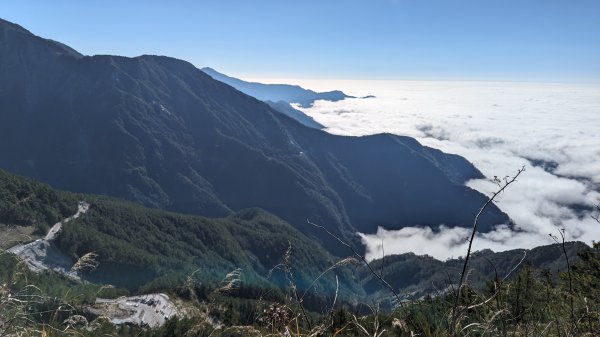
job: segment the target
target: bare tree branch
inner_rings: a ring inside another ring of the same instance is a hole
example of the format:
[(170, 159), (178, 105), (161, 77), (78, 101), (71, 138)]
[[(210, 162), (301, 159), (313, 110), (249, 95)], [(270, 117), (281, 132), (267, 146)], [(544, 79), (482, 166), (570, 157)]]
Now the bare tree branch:
[(352, 251), (353, 255), (360, 259), (368, 268), (371, 273), (378, 279), (392, 292), (396, 299), (399, 305), (401, 306), (403, 305), (400, 297), (391, 285), (386, 281), (376, 272), (372, 268), (369, 263), (365, 258), (365, 257), (358, 253), (352, 246), (335, 235), (323, 226), (314, 223), (307, 219), (308, 223), (322, 230)]
[(457, 289), (453, 307), (450, 331), (453, 337), (455, 334), (455, 329), (458, 318), (460, 315), (458, 308), (462, 288), (464, 283), (473, 243), (477, 230), (479, 219), (489, 205), (493, 203), (497, 196), (500, 194), (519, 177), (521, 173), (525, 171), (524, 165), (512, 178), (504, 177), (504, 179), (499, 179), (496, 175), (493, 180), (493, 182), (500, 187), (487, 201), (480, 209), (475, 218), (474, 221), (465, 260), (461, 274), (461, 277)]
[(600, 204), (598, 204), (594, 207), (596, 207), (596, 213), (595, 215), (592, 213), (591, 217), (597, 222), (600, 224)]

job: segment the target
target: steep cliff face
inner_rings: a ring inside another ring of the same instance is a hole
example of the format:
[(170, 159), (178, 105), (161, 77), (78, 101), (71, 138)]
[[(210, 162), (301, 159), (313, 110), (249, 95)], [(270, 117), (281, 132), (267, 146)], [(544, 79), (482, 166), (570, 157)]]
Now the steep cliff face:
[[(357, 231), (374, 232), (378, 224), (397, 229), (408, 225), (436, 226), (443, 223), (449, 226), (469, 226), (474, 215), (486, 199), (480, 194), (462, 185), (466, 179), (478, 178), (482, 175), (463, 158), (424, 147), (411, 138), (386, 135), (363, 137), (340, 137), (307, 127), (275, 111), (266, 104), (210, 77), (187, 62), (160, 56), (121, 57), (113, 56), (84, 56), (61, 44), (35, 36), (17, 25), (0, 21), (0, 167), (73, 191), (105, 194), (129, 199), (152, 207), (207, 216), (225, 216), (247, 207), (259, 207), (279, 216), (321, 243), (331, 243), (321, 232), (306, 223), (307, 217), (349, 238)], [(482, 221), (482, 230), (510, 220), (498, 208), (490, 207)], [(336, 251), (336, 246), (327, 244), (329, 250)]]

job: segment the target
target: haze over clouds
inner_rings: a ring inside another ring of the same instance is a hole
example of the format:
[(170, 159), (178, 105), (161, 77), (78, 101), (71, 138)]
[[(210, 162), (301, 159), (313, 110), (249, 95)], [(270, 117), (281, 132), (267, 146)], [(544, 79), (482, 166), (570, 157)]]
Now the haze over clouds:
[[(339, 102), (318, 102), (311, 108), (302, 110), (326, 127), (328, 132), (345, 135), (364, 135), (385, 132), (416, 137), (422, 144), (467, 157), (487, 178), (513, 176), (521, 166), (526, 166), (526, 171), (499, 199), (498, 206), (515, 221), (517, 232), (500, 225), (494, 232), (479, 235), (474, 244), (476, 249), (490, 248), (496, 251), (529, 247), (552, 243), (549, 233), (557, 235), (560, 228), (565, 228), (568, 239), (589, 242), (600, 239), (600, 227), (590, 216), (590, 208), (600, 201), (600, 84), (572, 84), (488, 82), (412, 81), (333, 81), (287, 80), (316, 90), (339, 89), (356, 96), (375, 95), (373, 99), (349, 99)], [(363, 240), (367, 246), (369, 259), (381, 257), (381, 243), (383, 239), (386, 254), (409, 252), (428, 254), (440, 259), (464, 255), (469, 229), (440, 227), (439, 232), (426, 228), (406, 228), (396, 231), (390, 231), (380, 228), (378, 233), (363, 234)], [(467, 185), (489, 195), (498, 188), (489, 180), (469, 181)]]

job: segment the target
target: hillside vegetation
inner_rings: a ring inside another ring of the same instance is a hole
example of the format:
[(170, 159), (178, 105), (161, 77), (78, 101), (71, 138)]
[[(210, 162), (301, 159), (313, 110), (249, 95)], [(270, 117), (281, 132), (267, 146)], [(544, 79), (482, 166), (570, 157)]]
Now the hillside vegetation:
[[(0, 222), (14, 226), (44, 224), (40, 229), (75, 212), (78, 201), (85, 200), (91, 204), (89, 211), (76, 220), (65, 223), (55, 243), (75, 260), (92, 250), (98, 254), (99, 269), (82, 275), (94, 284), (79, 284), (50, 272), (31, 274), (8, 253), (1, 253), (3, 289), (0, 294), (10, 304), (13, 298), (40, 298), (36, 303), (57, 315), (31, 316), (32, 306), (1, 306), (5, 316), (20, 312), (22, 323), (33, 328), (40, 324), (60, 327), (63, 321), (56, 318), (77, 313), (98, 294), (114, 296), (130, 291), (166, 291), (207, 313), (221, 324), (215, 335), (229, 336), (232, 331), (279, 334), (298, 325), (296, 334), (304, 335), (319, 328), (322, 335), (341, 333), (348, 336), (363, 335), (362, 329), (387, 330), (382, 336), (409, 336), (411, 331), (433, 336), (447, 335), (448, 315), (452, 308), (453, 286), (460, 275), (461, 258), (442, 262), (426, 256), (403, 254), (371, 262), (370, 267), (382, 275), (404, 300), (401, 306), (370, 269), (348, 258), (339, 263), (323, 249), (282, 220), (260, 209), (248, 209), (226, 218), (212, 219), (151, 209), (113, 198), (56, 191), (49, 186), (0, 170), (0, 193), (7, 202), (3, 207)], [(511, 331), (518, 336), (544, 331), (551, 336), (572, 336), (574, 331), (597, 331), (600, 274), (599, 248), (591, 249), (582, 243), (565, 243), (565, 256), (560, 245), (551, 245), (527, 251), (517, 250), (498, 253), (483, 251), (473, 255), (466, 289), (461, 300), (467, 305), (483, 301), (458, 321), (462, 329), (458, 335), (483, 335), (482, 330), (494, 331), (493, 336)], [(159, 330), (130, 326), (126, 329), (100, 324), (107, 331), (121, 335), (188, 336), (194, 331), (201, 336), (218, 327), (208, 322), (205, 314), (171, 321)], [(226, 293), (218, 291), (225, 274), (240, 267), (240, 277)], [(22, 216), (16, 217), (9, 209), (17, 209)], [(274, 317), (274, 311), (286, 315)], [(565, 263), (568, 256), (571, 268)]]
[(0, 224), (10, 225), (29, 226), (31, 225), (35, 227), (36, 232), (45, 234), (50, 227), (60, 220), (74, 214), (77, 210), (77, 198), (72, 194), (58, 191), (46, 185), (40, 184), (32, 180), (22, 178), (0, 169)]
[[(0, 170), (0, 194), (4, 201), (0, 210), (0, 222), (13, 226), (36, 225), (43, 234), (53, 224), (74, 214), (79, 200), (86, 200), (91, 206), (87, 213), (79, 218), (65, 223), (55, 242), (60, 249), (76, 260), (87, 253), (94, 252), (98, 255), (99, 268), (84, 277), (97, 283), (112, 284), (135, 290), (141, 287), (166, 288), (179, 284), (192, 272), (200, 282), (217, 283), (227, 273), (237, 268), (242, 268), (245, 285), (250, 286), (269, 287), (273, 285), (282, 286), (285, 281), (280, 272), (270, 270), (282, 263), (287, 250), (291, 248), (293, 252), (288, 263), (299, 271), (295, 276), (298, 286), (305, 290), (314, 278), (334, 262), (334, 258), (316, 243), (310, 240), (284, 221), (260, 209), (246, 209), (226, 218), (212, 219), (189, 215), (184, 215), (146, 208), (129, 202), (113, 198), (56, 191), (47, 185)], [(356, 293), (358, 289), (346, 274), (341, 273), (344, 291)], [(322, 282), (326, 293), (333, 291), (329, 274)]]
[[(398, 305), (390, 311), (380, 309), (383, 302), (365, 300), (362, 311), (344, 304), (336, 304), (333, 298), (321, 302), (321, 306), (308, 311), (293, 297), (294, 289), (292, 283), (280, 294), (253, 293), (242, 287), (223, 292), (198, 285), (194, 288), (173, 289), (189, 306), (197, 308), (186, 317), (170, 319), (165, 326), (153, 329), (135, 325), (123, 325), (115, 326), (100, 318), (88, 315), (83, 309), (86, 303), (92, 303), (95, 294), (106, 296), (117, 296), (122, 293), (115, 289), (106, 289), (93, 285), (77, 285), (52, 273), (32, 274), (7, 253), (0, 255), (0, 335), (29, 336), (38, 335), (42, 330), (44, 336), (212, 336), (413, 336), (596, 336), (600, 331), (600, 244), (594, 247), (580, 252), (580, 260), (554, 278), (549, 270), (536, 268), (526, 263), (507, 280), (503, 274), (489, 278), (482, 289), (466, 286), (457, 307), (454, 306), (454, 292), (451, 290)], [(455, 327), (451, 329), (450, 316), (455, 308), (464, 312)], [(90, 323), (72, 326), (67, 318), (85, 315)]]

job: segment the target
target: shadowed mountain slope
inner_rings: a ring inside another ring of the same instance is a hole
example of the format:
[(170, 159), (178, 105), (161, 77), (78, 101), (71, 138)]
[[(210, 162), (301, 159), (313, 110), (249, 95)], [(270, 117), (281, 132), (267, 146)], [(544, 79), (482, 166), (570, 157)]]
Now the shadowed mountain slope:
[[(110, 195), (125, 198), (155, 208), (214, 217), (228, 216), (244, 208), (259, 207), (280, 217), (336, 253), (345, 254), (345, 250), (306, 222), (308, 218), (353, 241), (355, 231), (374, 232), (379, 224), (392, 229), (415, 225), (430, 226), (468, 226), (485, 200), (485, 196), (463, 185), (466, 180), (483, 176), (464, 158), (424, 147), (411, 138), (388, 135), (361, 137), (340, 137), (307, 127), (275, 111), (266, 104), (212, 78), (189, 63), (172, 58), (148, 55), (132, 58), (113, 56), (82, 56), (64, 45), (37, 37), (16, 25), (0, 20), (0, 135), (0, 167), (72, 191)], [(481, 230), (488, 230), (496, 224), (509, 222), (507, 216), (495, 207), (490, 207), (482, 219)]]

